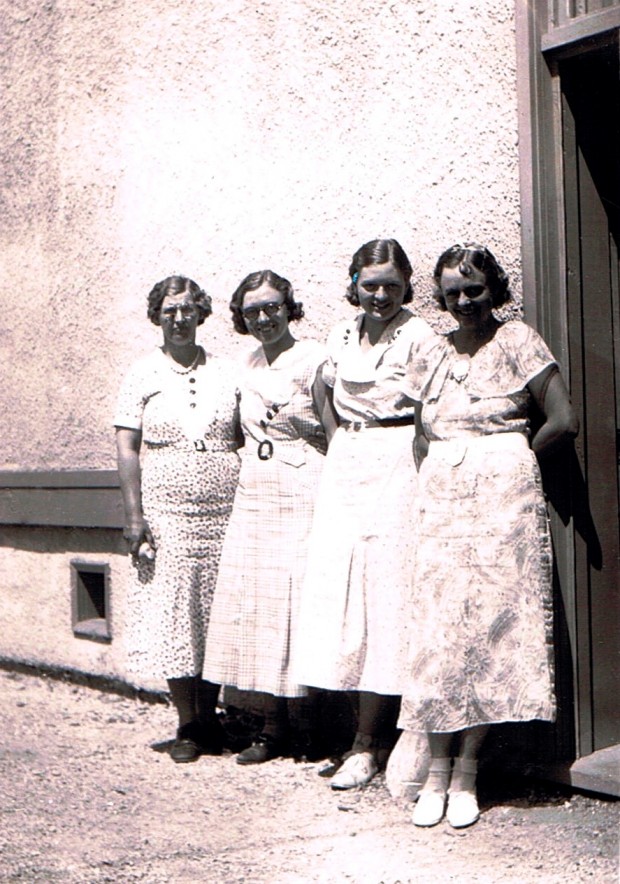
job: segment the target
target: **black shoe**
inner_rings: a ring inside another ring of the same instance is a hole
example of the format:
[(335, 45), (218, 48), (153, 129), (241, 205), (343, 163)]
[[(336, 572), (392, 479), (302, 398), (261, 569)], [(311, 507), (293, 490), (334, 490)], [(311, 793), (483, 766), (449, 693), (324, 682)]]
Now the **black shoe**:
[(175, 740), (170, 750), (170, 756), (175, 763), (185, 763), (192, 762), (198, 759), (202, 751), (200, 743), (201, 735), (199, 722), (193, 721), (178, 728)]
[(236, 763), (243, 765), (256, 764), (260, 764), (282, 755), (283, 747), (282, 741), (263, 733), (250, 746), (239, 753), (236, 757)]

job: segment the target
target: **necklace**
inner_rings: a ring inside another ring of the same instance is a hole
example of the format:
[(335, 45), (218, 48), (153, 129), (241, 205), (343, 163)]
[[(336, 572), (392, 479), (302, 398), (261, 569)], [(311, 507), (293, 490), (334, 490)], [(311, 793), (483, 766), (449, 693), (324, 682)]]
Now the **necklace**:
[(198, 345), (196, 354), (194, 359), (190, 365), (186, 367), (181, 366), (169, 356), (167, 356), (171, 369), (174, 373), (182, 375), (188, 374), (196, 368), (199, 362), (203, 352), (202, 347)]

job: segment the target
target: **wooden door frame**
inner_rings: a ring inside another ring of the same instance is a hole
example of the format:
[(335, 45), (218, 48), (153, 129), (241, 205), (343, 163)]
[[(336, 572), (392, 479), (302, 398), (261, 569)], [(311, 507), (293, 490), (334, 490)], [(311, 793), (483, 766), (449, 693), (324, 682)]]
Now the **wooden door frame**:
[[(552, 27), (557, 16), (558, 0), (515, 0), (515, 15), (517, 50), (517, 81), (522, 248), (523, 305), (526, 320), (542, 333), (560, 362), (563, 374), (570, 387), (569, 331), (565, 213), (561, 86), (558, 65), (562, 59), (609, 41), (609, 35), (620, 29), (620, 0), (613, 6)], [(591, 733), (587, 733), (590, 713), (588, 655), (580, 644), (583, 630), (577, 628), (587, 612), (579, 609), (576, 577), (575, 528), (573, 521), (551, 508), (556, 571), (563, 604), (571, 656), (574, 697), (574, 756), (578, 759), (592, 752)], [(559, 743), (569, 744), (571, 735), (558, 733)], [(618, 795), (620, 784), (606, 790)], [(564, 779), (574, 783), (576, 778), (569, 774)], [(589, 786), (577, 778), (577, 785)]]

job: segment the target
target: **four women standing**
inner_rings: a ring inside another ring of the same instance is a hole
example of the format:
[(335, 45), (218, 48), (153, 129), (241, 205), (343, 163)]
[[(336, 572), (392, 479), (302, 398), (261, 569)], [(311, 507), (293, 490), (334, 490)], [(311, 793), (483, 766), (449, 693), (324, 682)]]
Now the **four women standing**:
[[(397, 715), (399, 695), (405, 694), (399, 726), (428, 732), (431, 769), (413, 815), (416, 825), (435, 825), (446, 812), (452, 826), (471, 825), (478, 817), (475, 789), (477, 751), (491, 722), (554, 718), (551, 624), (551, 549), (536, 457), (577, 432), (576, 420), (556, 364), (541, 338), (521, 321), (499, 322), (492, 312), (509, 298), (507, 277), (491, 253), (479, 245), (454, 246), (441, 256), (435, 270), (436, 300), (459, 324), (455, 332), (441, 337), (403, 306), (411, 300), (411, 264), (396, 240), (372, 240), (354, 253), (347, 299), (363, 308), (354, 320), (340, 324), (329, 337), (326, 356), (317, 342), (296, 342), (288, 325), (303, 314), (288, 282), (270, 271), (249, 275), (236, 290), (231, 305), (236, 330), (254, 335), (261, 345), (247, 357), (238, 383), (244, 440), (241, 473), (217, 581), (203, 671), (215, 691), (219, 682), (268, 694), (264, 734), (236, 759), (241, 763), (263, 762), (287, 748), (288, 699), (304, 697), (308, 686), (358, 692), (358, 727), (353, 746), (331, 784), (341, 790), (367, 783), (377, 771)], [(140, 573), (165, 573), (164, 586), (192, 582), (179, 571), (166, 571), (165, 541), (142, 516), (136, 468), (143, 428), (127, 407), (118, 417), (119, 462), (133, 554), (146, 539), (157, 549), (156, 560), (142, 562)], [(163, 358), (181, 362), (188, 374), (204, 362), (193, 342), (198, 310), (191, 295), (174, 292), (157, 313), (164, 329)], [(221, 445), (234, 447), (234, 395), (229, 376), (218, 391), (230, 409), (217, 425)], [(201, 646), (190, 664), (168, 665), (169, 684), (196, 685)], [(136, 413), (164, 398), (145, 381), (151, 366), (139, 376)], [(144, 439), (160, 453), (175, 444), (167, 424)], [(536, 403), (546, 420), (528, 445), (530, 400)], [(195, 698), (193, 720), (181, 720), (176, 752), (203, 711)], [(209, 429), (199, 437), (214, 441), (214, 410), (211, 402)], [(185, 324), (186, 340), (174, 342)], [(337, 424), (326, 459), (322, 456)]]

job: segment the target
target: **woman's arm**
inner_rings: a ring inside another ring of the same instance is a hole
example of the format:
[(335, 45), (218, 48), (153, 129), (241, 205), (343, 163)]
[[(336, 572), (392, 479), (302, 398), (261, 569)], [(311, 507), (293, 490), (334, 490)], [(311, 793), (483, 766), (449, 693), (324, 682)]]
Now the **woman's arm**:
[(338, 426), (338, 417), (333, 404), (333, 388), (327, 385), (322, 379), (320, 369), (312, 386), (312, 394), (315, 406), (321, 422), (326, 434), (328, 446)]
[(155, 545), (151, 532), (142, 512), (140, 460), (139, 456), (141, 444), (141, 431), (129, 428), (117, 427), (116, 433), (117, 459), (118, 470), (124, 506), (126, 524), (124, 532), (124, 536), (129, 545), (130, 552), (133, 556), (137, 556), (141, 546), (145, 541), (155, 550)]
[(531, 447), (538, 457), (545, 456), (565, 441), (576, 436), (579, 430), (579, 422), (571, 403), (567, 389), (560, 374), (555, 366), (550, 366), (530, 381), (528, 388), (539, 409), (545, 417), (545, 421), (531, 440)]
[(413, 442), (413, 455), (416, 468), (419, 472), (420, 467), (428, 452), (429, 446), (429, 442), (422, 428), (421, 416), (422, 410), (422, 403), (416, 401), (415, 406), (415, 434)]

